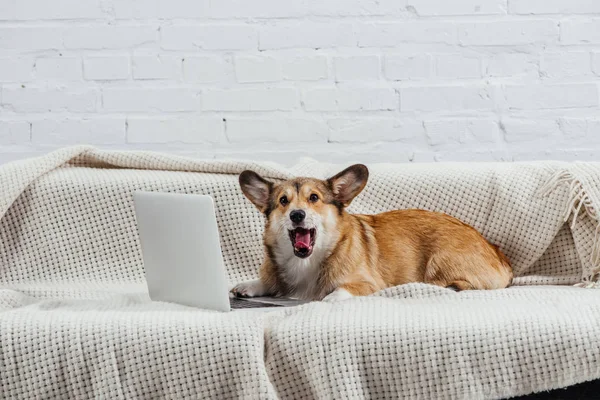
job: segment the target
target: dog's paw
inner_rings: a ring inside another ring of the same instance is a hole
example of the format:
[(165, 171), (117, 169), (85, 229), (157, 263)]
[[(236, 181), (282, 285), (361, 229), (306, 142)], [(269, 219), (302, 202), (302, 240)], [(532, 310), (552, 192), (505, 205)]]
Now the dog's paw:
[(257, 297), (266, 295), (266, 290), (265, 286), (260, 279), (244, 282), (237, 285), (230, 291), (234, 296), (239, 297)]
[(341, 301), (349, 299), (353, 297), (353, 295), (346, 290), (344, 289), (338, 288), (324, 298), (323, 297), (323, 301), (330, 302), (334, 302)]

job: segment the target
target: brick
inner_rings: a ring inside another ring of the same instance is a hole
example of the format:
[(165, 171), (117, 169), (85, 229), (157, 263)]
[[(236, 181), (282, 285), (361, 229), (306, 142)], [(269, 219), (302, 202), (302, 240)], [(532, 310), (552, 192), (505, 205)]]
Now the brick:
[(63, 39), (61, 29), (54, 27), (0, 27), (0, 49), (5, 50), (17, 50), (21, 51), (34, 50), (42, 50), (63, 49)]
[(170, 80), (180, 80), (182, 76), (182, 56), (166, 55), (134, 55), (132, 58), (132, 74), (134, 79), (139, 80), (163, 79)]
[(282, 22), (261, 27), (259, 34), (259, 49), (263, 50), (293, 48), (326, 48), (356, 46), (352, 24), (348, 23), (328, 22), (319, 22), (303, 21), (301, 22)]
[(553, 53), (543, 53), (541, 60), (540, 69), (542, 76), (552, 78), (563, 78), (587, 76), (591, 75), (591, 57), (589, 53), (585, 52), (557, 52)]
[(476, 110), (491, 110), (494, 106), (493, 92), (491, 87), (478, 85), (474, 86), (464, 86), (418, 87), (409, 87), (400, 89), (400, 97), (401, 111), (436, 111), (440, 112), (447, 111)]
[(214, 50), (247, 50), (256, 49), (258, 44), (258, 35), (256, 30), (253, 26), (239, 24), (241, 25), (211, 25), (189, 26), (164, 26), (161, 30), (161, 47), (168, 50), (195, 50), (199, 49)]
[(327, 58), (324, 56), (301, 56), (293, 58), (287, 60), (282, 63), (282, 72), (283, 78), (287, 80), (310, 81), (314, 81), (328, 78), (328, 67)]
[(233, 67), (230, 59), (220, 57), (206, 56), (186, 56), (183, 61), (183, 69), (184, 79), (189, 82), (211, 83), (220, 82), (232, 82), (234, 79)]
[(68, 49), (128, 49), (139, 46), (158, 43), (158, 28), (155, 26), (123, 26), (101, 25), (99, 26), (84, 26), (72, 27), (65, 30), (64, 37), (64, 47)]
[(497, 141), (499, 137), (499, 130), (496, 121), (489, 119), (448, 119), (446, 120), (432, 120), (424, 121), (425, 130), (428, 143), (433, 146), (450, 144), (455, 143), (466, 143), (470, 142), (481, 143), (491, 143)]
[(481, 68), (481, 62), (479, 58), (456, 54), (449, 55), (440, 55), (436, 56), (436, 76), (443, 78), (477, 78), (482, 76)]
[(99, 94), (97, 89), (75, 89), (71, 90), (59, 89), (29, 88), (16, 87), (14, 88), (4, 88), (2, 94), (2, 104), (7, 108), (17, 112), (57, 112), (61, 111), (80, 112), (95, 112), (97, 108)]
[(183, 88), (122, 88), (104, 88), (102, 93), (103, 105), (103, 109), (107, 111), (120, 112), (169, 112), (198, 111), (200, 108), (200, 98), (199, 93), (189, 89)]
[(521, 86), (515, 85), (505, 87), (505, 96), (508, 107), (512, 109), (550, 109), (595, 107), (599, 105), (597, 87), (593, 84), (568, 84), (546, 85), (535, 84)]
[(224, 90), (220, 89), (208, 90), (203, 93), (203, 109), (213, 111), (277, 111), (275, 110), (288, 111), (298, 107), (299, 101), (296, 89), (290, 88), (258, 88), (256, 89), (236, 89)]
[(520, 142), (536, 140), (548, 140), (561, 134), (559, 128), (557, 121), (553, 120), (542, 120), (522, 119), (508, 118), (502, 120), (500, 125), (504, 135), (504, 139), (508, 142)]
[(84, 78), (87, 80), (124, 80), (129, 78), (130, 74), (130, 64), (129, 57), (125, 55), (116, 55), (114, 56), (88, 56), (84, 58)]
[(380, 63), (379, 56), (372, 55), (374, 56), (343, 56), (333, 58), (333, 62), (336, 81), (344, 81), (359, 80), (363, 81), (368, 80), (378, 80), (380, 76), (380, 72), (381, 68)]
[(362, 23), (356, 27), (359, 47), (394, 47), (408, 43), (441, 43), (452, 44), (456, 43), (456, 27), (453, 23), (443, 22), (392, 22)]
[(423, 16), (442, 16), (465, 15), (483, 15), (506, 14), (506, 0), (455, 0), (451, 1), (427, 0), (409, 0), (407, 5), (413, 8), (418, 15)]
[(562, 44), (600, 44), (600, 18), (595, 19), (578, 20), (565, 20), (561, 21), (561, 30), (560, 39)]
[(559, 33), (558, 22), (549, 20), (532, 20), (528, 21), (490, 21), (470, 23), (462, 23), (458, 24), (458, 37), (459, 43), (463, 45), (492, 46), (522, 45), (535, 44), (552, 44), (558, 41)]
[(115, 16), (119, 19), (163, 19), (186, 18), (198, 18), (211, 17), (210, 4), (210, 0), (171, 0), (167, 1), (161, 0), (121, 0), (112, 2)]
[(432, 59), (430, 55), (424, 54), (425, 55), (403, 56), (386, 56), (384, 64), (384, 74), (387, 79), (400, 81), (407, 80), (425, 79), (432, 76), (433, 64)]
[(600, 75), (600, 53), (592, 53), (592, 68), (593, 72), (597, 75)]
[(77, 80), (82, 80), (82, 64), (80, 58), (76, 57), (68, 57), (45, 57), (36, 59), (35, 64), (35, 75), (38, 80), (62, 80), (66, 81)]
[(128, 117), (127, 134), (127, 143), (171, 143), (175, 142), (186, 143), (217, 143), (224, 140), (224, 125), (222, 118), (216, 117), (195, 117), (162, 118), (132, 117)]
[(233, 143), (245, 143), (249, 144), (266, 142), (271, 143), (276, 143), (280, 142), (285, 143), (292, 142), (305, 143), (326, 142), (328, 129), (326, 124), (320, 120), (315, 120), (296, 118), (270, 118), (266, 119), (248, 118), (227, 118), (227, 138)]
[(235, 65), (235, 74), (238, 82), (243, 83), (272, 82), (281, 80), (281, 69), (279, 63), (274, 57), (266, 56), (236, 56), (234, 61)]
[(0, 20), (32, 20), (73, 20), (96, 19), (103, 18), (107, 16), (106, 12), (103, 8), (100, 1), (96, 0), (61, 0), (59, 7), (53, 2), (34, 0), (3, 0), (4, 4), (0, 6)]
[(600, 138), (600, 118), (596, 117), (586, 118), (570, 117), (559, 118), (559, 124), (561, 131), (567, 139), (593, 139), (599, 142)]
[(31, 80), (33, 76), (34, 63), (34, 59), (29, 57), (8, 57), (6, 58), (0, 58), (0, 82), (27, 82)]
[(322, 88), (307, 90), (304, 96), (304, 103), (306, 111), (357, 111), (394, 110), (398, 109), (398, 98), (396, 93), (393, 89), (385, 88)]
[(404, 2), (396, 0), (346, 0), (343, 4), (338, 2), (325, 2), (318, 0), (305, 0), (301, 2), (283, 2), (276, 0), (255, 0), (251, 2), (243, 0), (221, 0), (212, 4), (211, 13), (212, 18), (282, 18), (314, 16), (387, 16), (397, 14), (404, 10)]
[(4, 146), (9, 145), (24, 144), (30, 142), (30, 126), (29, 122), (25, 121), (14, 121), (0, 120), (0, 145)]
[(490, 58), (484, 61), (486, 65), (485, 70), (485, 75), (491, 77), (510, 77), (527, 76), (538, 77), (538, 66), (536, 61), (530, 54), (512, 53), (500, 53), (491, 55)]
[(593, 0), (572, 0), (568, 1), (562, 0), (517, 0), (515, 1), (509, 1), (509, 12), (513, 14), (583, 14), (600, 13), (600, 2)]
[(329, 119), (328, 124), (330, 129), (329, 140), (331, 142), (370, 143), (377, 141), (393, 142), (398, 141), (408, 141), (420, 137), (424, 137), (424, 128), (421, 122), (414, 120), (406, 120), (395, 118), (355, 118), (349, 119), (340, 118), (336, 119)]
[(32, 122), (32, 142), (36, 144), (49, 144), (58, 145), (79, 144), (83, 143), (92, 144), (125, 144), (125, 118), (112, 118), (69, 119), (46, 119)]

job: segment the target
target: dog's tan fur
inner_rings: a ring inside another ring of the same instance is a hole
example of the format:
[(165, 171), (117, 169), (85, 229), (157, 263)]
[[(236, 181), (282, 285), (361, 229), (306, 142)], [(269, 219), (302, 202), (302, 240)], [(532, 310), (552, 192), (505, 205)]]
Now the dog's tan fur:
[[(351, 215), (344, 210), (367, 183), (368, 169), (361, 164), (350, 167), (326, 181), (309, 178), (299, 178), (276, 184), (267, 181), (251, 171), (246, 171), (239, 176), (243, 192), (267, 217), (264, 237), (265, 259), (260, 269), (260, 280), (240, 284), (231, 291), (238, 296), (289, 295), (307, 299), (331, 299), (370, 294), (388, 287), (411, 282), (423, 282), (459, 290), (472, 289), (494, 289), (508, 287), (512, 278), (512, 269), (506, 256), (472, 227), (446, 214), (415, 209), (391, 211), (375, 215)], [(316, 241), (312, 254), (306, 259), (290, 256), (293, 246), (286, 230), (290, 228), (289, 214), (291, 210), (305, 210), (308, 222), (316, 227)], [(282, 205), (279, 200), (285, 195), (289, 203)], [(317, 195), (319, 201), (310, 201), (311, 194)]]

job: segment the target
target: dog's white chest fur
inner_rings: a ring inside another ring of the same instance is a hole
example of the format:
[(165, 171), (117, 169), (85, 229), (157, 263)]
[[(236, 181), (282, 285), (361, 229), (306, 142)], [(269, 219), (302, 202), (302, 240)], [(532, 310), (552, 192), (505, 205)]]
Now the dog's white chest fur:
[(302, 259), (294, 256), (281, 266), (281, 276), (284, 280), (286, 284), (293, 292), (292, 294), (301, 298), (308, 299), (313, 298), (317, 289), (317, 283), (320, 263), (312, 261), (314, 254), (307, 259)]

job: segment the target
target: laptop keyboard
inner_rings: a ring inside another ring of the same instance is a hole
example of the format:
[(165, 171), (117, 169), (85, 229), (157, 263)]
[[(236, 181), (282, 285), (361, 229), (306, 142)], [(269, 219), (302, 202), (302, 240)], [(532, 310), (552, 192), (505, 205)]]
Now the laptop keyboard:
[(250, 301), (240, 298), (234, 297), (229, 299), (230, 303), (231, 309), (256, 308), (275, 307), (281, 307), (281, 305), (269, 303), (265, 303), (256, 301)]

